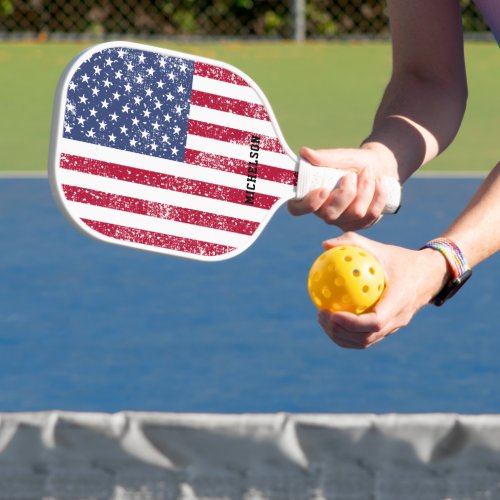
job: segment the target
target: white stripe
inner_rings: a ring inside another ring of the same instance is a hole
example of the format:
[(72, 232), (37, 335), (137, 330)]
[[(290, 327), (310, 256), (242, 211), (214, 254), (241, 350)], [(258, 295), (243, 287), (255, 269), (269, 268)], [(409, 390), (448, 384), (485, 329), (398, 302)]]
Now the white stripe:
[[(88, 144), (68, 139), (60, 139), (60, 148), (63, 152), (84, 157), (89, 157), (101, 161), (116, 163), (122, 165), (145, 169), (149, 171), (161, 173), (238, 189), (246, 190), (246, 177), (240, 175), (199, 166), (181, 163), (114, 149), (102, 146)], [(224, 146), (239, 154), (238, 158), (248, 162), (249, 156), (249, 147), (241, 146), (194, 136), (188, 136), (187, 146), (194, 150), (216, 153), (224, 150)], [(258, 192), (287, 199), (294, 196), (295, 191), (293, 186), (286, 185), (258, 179)], [(276, 160), (282, 157), (292, 162), (287, 156), (280, 154), (260, 151), (259, 163), (271, 165), (267, 160)], [(67, 169), (58, 169), (59, 174)], [(196, 197), (199, 205), (201, 197)], [(196, 147), (188, 146), (192, 143)]]
[[(240, 145), (194, 135), (190, 134), (187, 138), (186, 147), (194, 150), (221, 155), (232, 158), (248, 161), (250, 158), (250, 147), (247, 145)], [(297, 158), (292, 158), (286, 154), (279, 153), (268, 151), (261, 149), (259, 152), (259, 164), (282, 168), (291, 171), (297, 171)]]
[(153, 202), (163, 203), (179, 207), (192, 209), (256, 222), (260, 222), (267, 215), (267, 210), (227, 202), (163, 189), (99, 176), (63, 169), (59, 169), (59, 182), (63, 184), (101, 191), (118, 195), (131, 197)]
[(207, 123), (236, 129), (276, 138), (277, 136), (276, 131), (272, 123), (268, 121), (243, 116), (236, 114), (193, 105), (190, 108), (189, 118)]
[(203, 77), (195, 75), (193, 78), (193, 82), (192, 89), (240, 100), (263, 105), (263, 103), (258, 94), (251, 86), (243, 86), (217, 80), (211, 78)]
[(239, 247), (248, 245), (251, 236), (238, 234), (215, 229), (208, 228), (136, 214), (74, 202), (67, 202), (68, 207), (73, 215), (81, 218), (85, 218), (107, 223), (120, 225), (137, 229), (156, 232), (163, 234), (231, 246), (239, 248)]

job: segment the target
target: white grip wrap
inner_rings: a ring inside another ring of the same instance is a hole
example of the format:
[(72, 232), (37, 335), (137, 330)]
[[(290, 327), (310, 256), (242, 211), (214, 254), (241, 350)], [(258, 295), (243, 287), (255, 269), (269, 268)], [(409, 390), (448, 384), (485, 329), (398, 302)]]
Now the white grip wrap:
[[(296, 198), (300, 199), (304, 197), (312, 190), (323, 187), (333, 190), (337, 185), (340, 180), (348, 171), (333, 168), (313, 166), (308, 162), (299, 158), (298, 180)], [(401, 203), (401, 186), (396, 178), (385, 176), (381, 178), (381, 182), (387, 197), (386, 205), (383, 211), (384, 214), (392, 214), (397, 212)]]

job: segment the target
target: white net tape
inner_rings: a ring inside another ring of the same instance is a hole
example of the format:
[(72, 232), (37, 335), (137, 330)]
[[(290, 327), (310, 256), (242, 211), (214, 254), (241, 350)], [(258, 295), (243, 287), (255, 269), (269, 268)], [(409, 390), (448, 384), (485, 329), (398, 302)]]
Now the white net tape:
[(250, 415), (131, 413), (109, 414), (42, 412), (43, 413), (0, 414), (0, 500), (181, 500), (208, 499), (277, 500), (500, 500), (500, 415), (473, 416), (446, 414), (400, 415), (314, 415), (288, 414)]

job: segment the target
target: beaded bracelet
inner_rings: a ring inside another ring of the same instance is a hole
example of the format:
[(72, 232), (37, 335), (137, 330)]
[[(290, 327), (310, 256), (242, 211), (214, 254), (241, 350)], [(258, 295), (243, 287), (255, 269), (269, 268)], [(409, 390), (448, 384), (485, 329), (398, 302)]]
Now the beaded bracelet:
[(454, 295), (472, 275), (472, 271), (459, 247), (451, 240), (447, 238), (436, 238), (425, 244), (421, 249), (428, 248), (438, 251), (444, 256), (452, 273), (453, 277), (431, 301), (434, 304), (439, 306)]

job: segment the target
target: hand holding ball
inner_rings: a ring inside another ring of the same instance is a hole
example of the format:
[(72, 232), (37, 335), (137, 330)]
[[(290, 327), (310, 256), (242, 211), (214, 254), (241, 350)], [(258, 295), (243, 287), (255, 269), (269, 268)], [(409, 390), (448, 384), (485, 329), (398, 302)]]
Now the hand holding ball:
[(331, 248), (318, 257), (313, 264), (309, 273), (308, 284), (309, 293), (314, 304), (320, 309), (324, 309), (333, 312), (347, 311), (357, 314), (368, 312), (378, 301), (385, 287), (385, 280), (383, 270), (380, 264), (370, 253), (363, 249), (355, 246), (344, 246)]

